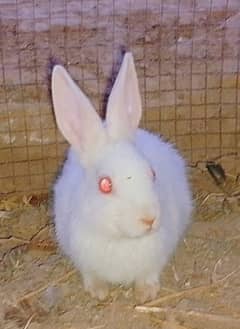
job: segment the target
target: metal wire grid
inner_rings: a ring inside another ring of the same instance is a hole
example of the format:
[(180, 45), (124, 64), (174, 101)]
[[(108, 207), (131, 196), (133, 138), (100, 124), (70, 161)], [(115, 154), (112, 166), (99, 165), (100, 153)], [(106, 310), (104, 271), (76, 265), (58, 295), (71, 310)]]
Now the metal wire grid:
[[(55, 126), (48, 93), (47, 66), (50, 57), (55, 57), (66, 66), (74, 78), (88, 94), (99, 112), (102, 112), (106, 99), (104, 94), (110, 90), (109, 78), (117, 72), (120, 62), (120, 49), (123, 47), (134, 52), (143, 99), (144, 113), (142, 125), (155, 132), (159, 132), (177, 144), (190, 162), (217, 157), (232, 153), (239, 157), (240, 130), (239, 105), (239, 74), (240, 40), (239, 24), (227, 29), (226, 25), (234, 10), (234, 1), (228, 0), (222, 1), (221, 12), (215, 10), (217, 5), (216, 0), (201, 1), (195, 0), (142, 0), (138, 1), (102, 0), (79, 1), (53, 0), (37, 1), (15, 0), (13, 1), (0, 1), (1, 7), (0, 19), (1, 39), (0, 63), (1, 67), (0, 127), (0, 181), (3, 193), (47, 190), (54, 176), (58, 165), (63, 156), (66, 144)], [(231, 52), (225, 43), (235, 34), (235, 51)], [(238, 161), (231, 165), (231, 169), (238, 170)], [(216, 42), (212, 41), (214, 34), (219, 38)], [(205, 12), (200, 8), (203, 4)]]

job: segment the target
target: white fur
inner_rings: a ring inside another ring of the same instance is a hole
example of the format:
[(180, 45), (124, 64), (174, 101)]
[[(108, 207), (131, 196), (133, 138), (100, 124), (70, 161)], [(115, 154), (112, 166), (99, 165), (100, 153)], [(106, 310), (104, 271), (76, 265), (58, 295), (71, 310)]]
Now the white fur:
[[(63, 128), (64, 124), (58, 122), (59, 126), (72, 145), (69, 151), (63, 170), (54, 187), (54, 210), (57, 238), (61, 247), (80, 270), (84, 276), (93, 275), (106, 282), (127, 284), (138, 281), (151, 282), (158, 281), (159, 275), (189, 223), (192, 207), (191, 195), (186, 176), (186, 170), (184, 161), (175, 149), (169, 144), (162, 141), (159, 137), (141, 129), (136, 129), (140, 118), (141, 106), (135, 70), (131, 56), (127, 54), (124, 59), (121, 70), (114, 86), (114, 93), (111, 98), (111, 108), (107, 110), (109, 114), (102, 125), (92, 112), (91, 106), (79, 117), (73, 125), (79, 125), (80, 133)], [(64, 94), (68, 97), (79, 98), (78, 109), (81, 113), (82, 95), (72, 94), (73, 83), (61, 77), (67, 74), (62, 68), (56, 68), (53, 89), (54, 108), (58, 119), (67, 121), (67, 115), (64, 111), (71, 111), (70, 107), (61, 105), (64, 101), (59, 94), (59, 85), (64, 89), (70, 89)], [(99, 177), (110, 176), (113, 183), (113, 191), (109, 194), (104, 194), (99, 191), (98, 184)], [(150, 233), (142, 223), (141, 218), (157, 218)], [(123, 102), (124, 94), (128, 88), (133, 91), (133, 96), (129, 95)], [(89, 113), (94, 120), (91, 128), (92, 120), (84, 119), (84, 125), (80, 122)], [(151, 167), (156, 173), (155, 182), (151, 175)], [(128, 113), (122, 107), (136, 109)], [(61, 104), (60, 116), (58, 106), (58, 99)], [(116, 106), (113, 111), (114, 104), (119, 104), (121, 98), (121, 106)], [(93, 144), (93, 138), (100, 138)], [(62, 81), (68, 81), (66, 86)], [(125, 113), (123, 118), (120, 111)], [(88, 147), (83, 148), (86, 142)]]

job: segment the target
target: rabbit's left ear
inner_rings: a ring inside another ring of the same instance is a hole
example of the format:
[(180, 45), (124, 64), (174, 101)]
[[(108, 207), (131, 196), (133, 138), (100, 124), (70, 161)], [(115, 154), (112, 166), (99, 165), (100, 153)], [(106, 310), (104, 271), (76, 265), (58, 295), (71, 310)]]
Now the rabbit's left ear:
[(127, 139), (132, 137), (138, 126), (141, 116), (142, 112), (141, 99), (135, 67), (133, 57), (131, 53), (126, 53), (121, 66), (115, 82), (108, 100), (106, 118), (106, 124), (108, 132), (110, 137), (117, 140), (120, 139)]

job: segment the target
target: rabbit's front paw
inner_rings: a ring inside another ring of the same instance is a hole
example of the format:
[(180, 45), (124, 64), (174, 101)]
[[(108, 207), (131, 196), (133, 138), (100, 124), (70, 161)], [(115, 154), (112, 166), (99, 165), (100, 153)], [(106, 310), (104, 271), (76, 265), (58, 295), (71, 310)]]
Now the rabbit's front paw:
[(154, 280), (151, 282), (141, 281), (137, 281), (135, 284), (135, 291), (137, 300), (142, 303), (146, 302), (146, 301), (155, 299), (160, 289), (160, 284), (158, 280)]
[(109, 293), (109, 285), (104, 281), (100, 279), (95, 276), (94, 277), (91, 275), (88, 274), (83, 277), (85, 291), (89, 292), (91, 296), (91, 297), (96, 298), (100, 300), (105, 300)]

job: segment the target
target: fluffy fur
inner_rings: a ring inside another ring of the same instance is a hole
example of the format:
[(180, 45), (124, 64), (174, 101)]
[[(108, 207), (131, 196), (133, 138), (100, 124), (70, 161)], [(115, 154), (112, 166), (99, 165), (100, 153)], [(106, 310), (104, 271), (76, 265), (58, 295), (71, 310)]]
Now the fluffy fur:
[[(62, 249), (73, 261), (82, 273), (85, 287), (93, 296), (104, 298), (108, 292), (106, 283), (121, 283), (126, 285), (134, 283), (140, 290), (142, 300), (155, 297), (159, 287), (159, 275), (189, 223), (192, 206), (191, 195), (187, 180), (184, 160), (174, 148), (159, 137), (137, 127), (141, 116), (141, 105), (135, 70), (131, 54), (126, 54), (109, 100), (106, 121), (102, 123), (86, 97), (80, 92), (62, 67), (58, 66), (53, 75), (53, 100), (56, 117), (59, 127), (71, 145), (63, 170), (54, 187), (54, 211), (57, 239)], [(98, 181), (103, 176), (111, 176), (113, 187), (112, 193), (104, 194), (99, 190)], [(141, 221), (146, 218), (155, 218), (154, 224), (150, 228)], [(128, 88), (134, 93), (126, 95)], [(156, 174), (155, 180), (152, 174), (152, 168)], [(71, 104), (63, 105), (70, 100)]]

